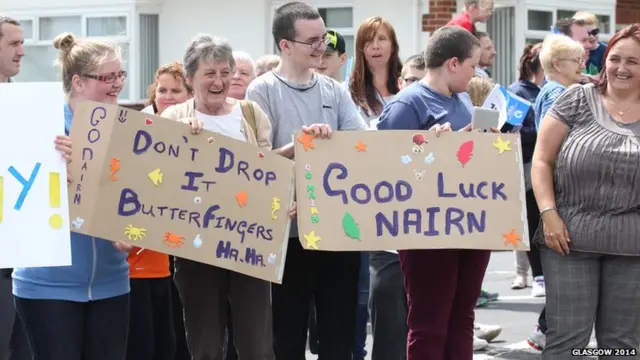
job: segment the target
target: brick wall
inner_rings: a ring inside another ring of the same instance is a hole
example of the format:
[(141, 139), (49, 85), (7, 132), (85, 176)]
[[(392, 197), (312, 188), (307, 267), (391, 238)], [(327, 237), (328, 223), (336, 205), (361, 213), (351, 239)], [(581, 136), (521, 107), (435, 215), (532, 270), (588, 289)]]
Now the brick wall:
[(616, 11), (616, 23), (619, 24), (627, 25), (635, 23), (640, 22), (640, 0), (617, 0)]
[[(432, 32), (438, 28), (446, 25), (448, 22), (456, 12), (456, 0), (429, 0), (429, 14), (423, 15), (422, 22), (422, 32)], [(629, 0), (632, 1), (640, 1), (638, 0)]]

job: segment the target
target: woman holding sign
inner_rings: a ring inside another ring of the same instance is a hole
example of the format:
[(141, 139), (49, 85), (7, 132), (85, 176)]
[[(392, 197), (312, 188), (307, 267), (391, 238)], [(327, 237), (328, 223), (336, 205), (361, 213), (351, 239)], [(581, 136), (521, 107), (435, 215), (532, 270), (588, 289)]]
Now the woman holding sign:
[[(435, 250), (399, 250), (408, 303), (408, 319), (409, 331), (407, 349), (407, 360), (454, 359), (471, 359), (473, 355), (474, 329), (474, 311), (490, 256), (490, 250), (439, 249)], [(423, 79), (399, 93), (396, 99), (387, 106), (383, 112), (378, 125), (379, 130), (393, 129), (418, 130), (429, 129), (438, 132), (445, 130), (470, 130), (472, 104), (465, 92), (480, 58), (480, 42), (471, 33), (457, 26), (447, 26), (437, 30), (431, 35), (425, 54), (426, 75)]]
[[(129, 267), (126, 259), (130, 246), (122, 242), (115, 242), (71, 232), (72, 265), (68, 267), (16, 268), (13, 275), (13, 289), (16, 308), (24, 326), (35, 359), (54, 360), (125, 360), (129, 319)], [(56, 147), (69, 162), (71, 158), (71, 141), (68, 135), (71, 129), (74, 111), (80, 102), (88, 100), (109, 104), (116, 104), (126, 76), (123, 66), (119, 48), (113, 43), (95, 40), (77, 40), (72, 34), (66, 33), (55, 37), (54, 47), (60, 50), (58, 57), (64, 90), (69, 99), (65, 106), (65, 128), (67, 135), (58, 137)], [(68, 182), (73, 186), (73, 179), (69, 176)]]
[[(35, 358), (48, 360), (121, 359), (125, 358), (129, 316), (129, 270), (124, 243), (117, 243), (76, 233), (71, 233), (72, 266), (16, 269), (13, 275), (13, 287), (16, 308), (23, 323)], [(59, 35), (54, 41), (54, 47), (60, 50), (58, 62), (62, 70), (61, 76), (68, 102), (65, 106), (65, 131), (69, 135), (76, 103), (86, 100), (115, 104), (123, 87), (126, 74), (122, 69), (122, 61), (119, 48), (114, 44), (91, 40), (79, 40), (69, 33)], [(70, 161), (71, 142), (68, 137), (59, 137), (55, 145)]]
[[(184, 307), (184, 317), (188, 341), (193, 359), (198, 360), (221, 358), (229, 304), (232, 306), (235, 346), (240, 359), (274, 359), (271, 313), (271, 288), (269, 282), (221, 268), (181, 258), (175, 258), (175, 279)], [(254, 145), (266, 151), (271, 151), (271, 124), (262, 109), (253, 102), (235, 100), (227, 97), (235, 65), (231, 46), (224, 40), (206, 35), (198, 35), (188, 46), (184, 60), (187, 82), (193, 87), (194, 97), (184, 103), (170, 107), (162, 113), (163, 117), (180, 121), (202, 124), (205, 129)]]

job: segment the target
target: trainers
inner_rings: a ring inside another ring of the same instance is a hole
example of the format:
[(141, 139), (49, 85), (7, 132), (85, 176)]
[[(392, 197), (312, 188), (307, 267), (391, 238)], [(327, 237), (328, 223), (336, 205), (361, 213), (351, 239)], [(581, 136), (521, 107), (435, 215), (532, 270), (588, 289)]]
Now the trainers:
[(546, 335), (541, 331), (539, 326), (537, 326), (534, 330), (530, 335), (527, 340), (527, 343), (533, 348), (539, 351), (542, 351), (546, 345)]
[(511, 285), (511, 289), (516, 290), (525, 289), (527, 286), (527, 280), (526, 276), (521, 275), (517, 275), (513, 281)]
[(488, 300), (484, 298), (480, 297), (479, 296), (476, 302), (476, 307), (482, 307), (487, 305), (488, 304)]
[(488, 342), (484, 340), (478, 338), (474, 336), (473, 343), (473, 350), (476, 351), (482, 350), (488, 347)]
[(484, 298), (485, 299), (489, 302), (493, 301), (497, 301), (499, 297), (499, 293), (490, 293), (484, 290), (482, 290), (480, 294), (480, 298)]
[(531, 295), (534, 297), (545, 297), (546, 293), (545, 288), (544, 276), (536, 276), (532, 284), (532, 290)]
[(487, 325), (478, 323), (474, 323), (474, 335), (476, 338), (490, 342), (499, 336), (502, 330), (501, 326), (497, 325)]

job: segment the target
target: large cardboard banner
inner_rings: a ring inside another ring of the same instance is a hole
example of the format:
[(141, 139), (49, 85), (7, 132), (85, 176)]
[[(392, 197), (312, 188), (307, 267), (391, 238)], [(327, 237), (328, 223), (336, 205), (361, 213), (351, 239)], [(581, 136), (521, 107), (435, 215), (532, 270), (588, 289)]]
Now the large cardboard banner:
[(61, 83), (8, 83), (0, 85), (0, 175), (0, 268), (66, 266), (71, 265), (71, 255), (68, 211), (66, 162), (55, 148), (54, 142), (57, 135), (64, 135), (64, 96)]
[(210, 132), (192, 136), (189, 125), (116, 106), (84, 101), (75, 111), (71, 137), (74, 143), (73, 172), (75, 185), (69, 195), (73, 231), (116, 241), (121, 240), (137, 247), (161, 252), (217, 266), (276, 283), (281, 283), (287, 249), (290, 220), (288, 212), (293, 200), (294, 172), (292, 161), (243, 142)]
[(367, 132), (337, 132), (328, 140), (317, 139), (302, 133), (295, 134), (295, 149), (297, 181), (298, 223), (302, 245), (306, 249), (335, 251), (425, 249), (444, 248), (529, 250), (529, 244), (520, 138), (518, 134), (492, 134), (473, 132), (460, 133), (456, 132), (443, 133), (438, 139), (433, 132), (389, 131)]

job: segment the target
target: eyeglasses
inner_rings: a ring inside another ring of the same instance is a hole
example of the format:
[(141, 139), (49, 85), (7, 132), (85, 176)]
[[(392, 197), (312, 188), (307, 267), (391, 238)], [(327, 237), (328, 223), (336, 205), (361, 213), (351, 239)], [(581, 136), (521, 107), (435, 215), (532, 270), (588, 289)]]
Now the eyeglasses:
[(120, 71), (101, 75), (83, 74), (81, 76), (99, 81), (101, 81), (108, 84), (112, 84), (113, 83), (117, 80), (126, 78), (127, 74), (127, 72), (123, 70)]
[(309, 42), (303, 42), (295, 40), (289, 39), (285, 39), (292, 42), (309, 46), (315, 50), (319, 50), (331, 43), (332, 39), (329, 37), (325, 35), (324, 37), (318, 40)]
[(584, 58), (561, 58), (557, 60), (564, 61), (570, 61), (575, 63), (579, 65), (586, 63)]
[(587, 35), (592, 36), (597, 36), (599, 34), (600, 30), (599, 28), (595, 28), (587, 33), (589, 34)]

